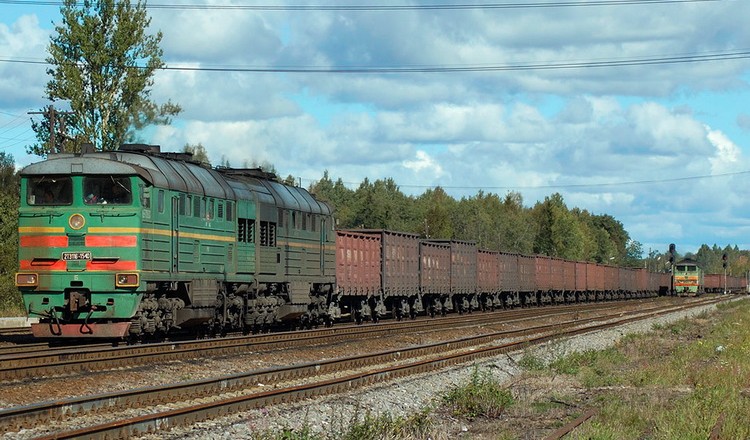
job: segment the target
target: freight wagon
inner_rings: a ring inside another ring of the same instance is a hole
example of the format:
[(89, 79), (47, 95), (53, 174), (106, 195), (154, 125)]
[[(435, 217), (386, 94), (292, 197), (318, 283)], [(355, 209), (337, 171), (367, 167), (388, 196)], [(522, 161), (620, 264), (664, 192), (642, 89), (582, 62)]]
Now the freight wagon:
[(747, 291), (747, 282), (745, 278), (730, 275), (718, 274), (704, 274), (704, 290), (708, 293), (738, 293)]
[[(381, 314), (391, 314), (397, 318), (412, 316), (423, 310), (433, 315), (455, 311), (460, 313), (506, 307), (539, 305), (547, 303), (574, 303), (588, 301), (639, 298), (658, 295), (667, 291), (670, 279), (669, 274), (650, 273), (643, 269), (622, 268), (587, 262), (577, 262), (537, 255), (532, 256), (478, 249), (470, 242), (443, 240), (426, 240), (414, 235), (382, 230), (339, 230), (337, 244), (338, 265), (337, 278), (339, 295), (346, 296), (354, 292), (379, 292), (370, 299), (371, 303), (383, 305), (376, 314), (373, 308), (368, 309), (373, 320)], [(409, 261), (419, 260), (418, 280), (410, 280), (411, 294), (405, 290), (398, 295), (383, 294), (389, 289), (384, 280), (395, 275), (389, 271), (401, 269), (404, 265), (384, 265), (382, 255), (396, 255), (387, 242), (393, 238), (398, 236), (399, 248), (407, 250), (397, 255), (410, 255)], [(364, 255), (372, 256), (373, 264), (363, 264), (347, 256), (358, 255), (357, 250), (370, 248)], [(366, 280), (369, 287), (358, 287), (358, 283)], [(366, 313), (356, 319), (367, 319)], [(340, 258), (348, 258), (346, 264)]]

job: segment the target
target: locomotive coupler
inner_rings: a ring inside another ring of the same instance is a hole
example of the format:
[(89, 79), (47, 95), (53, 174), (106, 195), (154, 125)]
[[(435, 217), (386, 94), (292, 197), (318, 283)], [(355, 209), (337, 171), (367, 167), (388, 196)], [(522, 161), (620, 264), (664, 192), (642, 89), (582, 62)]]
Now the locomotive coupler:
[(69, 291), (68, 296), (68, 310), (71, 312), (76, 312), (87, 307), (89, 304), (89, 302), (86, 294), (78, 291)]

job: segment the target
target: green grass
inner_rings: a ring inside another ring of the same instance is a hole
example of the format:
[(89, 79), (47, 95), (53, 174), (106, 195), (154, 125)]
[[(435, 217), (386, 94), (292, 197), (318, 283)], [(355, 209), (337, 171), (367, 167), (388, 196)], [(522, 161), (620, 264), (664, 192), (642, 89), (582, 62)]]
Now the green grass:
[(391, 439), (395, 440), (402, 439), (414, 439), (429, 438), (432, 421), (427, 412), (421, 412), (409, 417), (395, 417), (389, 414), (378, 415), (376, 416), (366, 413), (362, 420), (351, 424), (349, 428), (338, 434), (335, 438), (343, 440), (368, 440)]
[(471, 419), (482, 416), (487, 417), (497, 417), (508, 407), (513, 404), (513, 397), (510, 391), (488, 372), (481, 372), (476, 368), (469, 382), (451, 390), (444, 396), (443, 401), (455, 416)]
[(10, 281), (7, 277), (0, 280), (0, 317), (11, 317), (26, 316), (25, 313), (20, 293), (11, 280)]
[(537, 357), (526, 352), (519, 361), (518, 364), (520, 367), (530, 371), (541, 371), (545, 370), (547, 366), (544, 361)]
[(433, 419), (431, 415), (431, 411), (427, 409), (407, 417), (397, 417), (389, 414), (375, 415), (368, 411), (361, 413), (358, 408), (350, 418), (343, 420), (336, 420), (327, 432), (316, 431), (309, 423), (305, 423), (300, 429), (285, 428), (280, 430), (272, 430), (255, 433), (251, 439), (255, 440), (399, 440), (435, 438), (431, 434), (433, 427)]
[[(666, 439), (706, 439), (721, 413), (725, 416), (720, 438), (750, 438), (750, 424), (746, 423), (750, 410), (750, 300), (720, 307), (720, 318), (713, 320), (704, 314), (658, 328), (650, 334), (628, 339), (610, 349), (573, 355), (553, 362), (550, 366), (550, 374), (568, 374), (590, 389), (601, 415), (577, 430), (571, 438)], [(604, 391), (596, 388), (619, 385)]]
[(625, 355), (615, 348), (610, 348), (602, 351), (588, 350), (580, 353), (576, 353), (564, 358), (556, 360), (550, 364), (550, 368), (557, 374), (577, 375), (585, 387), (592, 387), (611, 386), (620, 383), (618, 368), (626, 361)]

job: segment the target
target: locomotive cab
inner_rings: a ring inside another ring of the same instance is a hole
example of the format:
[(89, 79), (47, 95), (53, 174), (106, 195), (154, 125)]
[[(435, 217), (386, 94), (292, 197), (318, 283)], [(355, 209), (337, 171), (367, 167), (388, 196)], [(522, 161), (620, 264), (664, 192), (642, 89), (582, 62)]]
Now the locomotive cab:
[(19, 209), (19, 271), (16, 275), (16, 285), (21, 291), (28, 316), (40, 318), (40, 323), (32, 325), (32, 332), (39, 337), (121, 337), (128, 331), (130, 318), (140, 304), (140, 275), (137, 262), (138, 240), (133, 231), (137, 230), (139, 198), (133, 196), (137, 178), (131, 169), (121, 168), (118, 173), (97, 174), (102, 169), (96, 167), (98, 160), (81, 156), (59, 155), (64, 157), (28, 166), (21, 173), (21, 203)]

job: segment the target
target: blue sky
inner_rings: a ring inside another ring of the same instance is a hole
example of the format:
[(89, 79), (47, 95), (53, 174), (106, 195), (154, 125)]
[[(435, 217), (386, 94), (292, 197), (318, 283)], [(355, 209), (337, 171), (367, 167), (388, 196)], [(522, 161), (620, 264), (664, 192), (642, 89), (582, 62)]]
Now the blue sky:
[[(569, 206), (612, 215), (645, 247), (664, 251), (672, 241), (681, 252), (694, 252), (702, 243), (750, 247), (749, 152), (750, 142), (750, 59), (743, 55), (728, 59), (727, 54), (750, 52), (750, 2), (730, 0), (564, 7), (554, 0), (443, 1), (329, 2), (325, 5), (412, 5), (408, 10), (280, 10), (226, 9), (221, 6), (258, 5), (247, 0), (169, 1), (187, 7), (174, 9), (150, 8), (152, 32), (163, 31), (164, 60), (170, 67), (337, 68), (428, 67), (450, 71), (397, 73), (265, 73), (168, 70), (157, 73), (153, 93), (156, 102), (179, 102), (184, 111), (173, 125), (144, 131), (143, 141), (162, 145), (163, 150), (179, 150), (187, 143), (205, 145), (214, 164), (226, 157), (233, 166), (269, 162), (284, 176), (291, 174), (307, 185), (325, 172), (355, 186), (364, 179), (393, 178), (405, 192), (416, 194), (439, 184), (455, 197), (470, 196), (481, 190), (502, 195), (511, 190), (520, 192), (528, 206), (558, 191)], [(25, 154), (24, 146), (34, 141), (27, 113), (49, 104), (44, 98), (45, 66), (7, 61), (44, 60), (53, 25), (59, 18), (58, 7), (38, 5), (32, 0), (22, 5), (0, 5), (0, 150), (12, 154), (20, 167), (39, 159)], [(713, 55), (707, 62), (644, 63), (640, 60)], [(322, 2), (268, 0), (264, 5), (317, 5)], [(476, 8), (443, 10), (418, 6), (477, 4)], [(459, 67), (496, 67), (491, 71), (455, 71)], [(585, 65), (574, 68), (553, 68), (573, 63)], [(490, 3), (514, 8), (487, 8)]]

